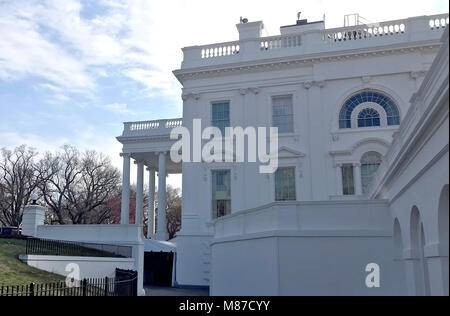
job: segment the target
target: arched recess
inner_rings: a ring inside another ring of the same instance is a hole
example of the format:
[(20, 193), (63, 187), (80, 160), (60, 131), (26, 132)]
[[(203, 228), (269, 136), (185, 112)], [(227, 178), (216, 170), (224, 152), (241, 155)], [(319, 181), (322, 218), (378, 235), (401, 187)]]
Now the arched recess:
[(419, 209), (415, 205), (412, 209), (410, 221), (410, 230), (411, 250), (414, 257), (414, 276), (416, 295), (419, 296), (425, 296), (430, 293), (427, 293), (427, 289), (429, 289), (427, 276), (426, 269), (426, 262), (424, 254), (425, 236), (422, 223)]
[(399, 261), (403, 259), (403, 244), (402, 233), (400, 223), (398, 219), (396, 218), (394, 222), (394, 235), (393, 233), (395, 252), (395, 260)]
[(449, 186), (447, 183), (442, 190), (439, 201), (438, 217), (439, 229), (439, 235), (440, 255), (441, 257), (444, 283), (444, 287), (445, 295), (449, 295)]
[(378, 91), (388, 96), (398, 105), (398, 109), (400, 114), (400, 119), (404, 118), (404, 110), (409, 103), (405, 101), (403, 97), (399, 95), (397, 91), (387, 86), (379, 84), (369, 83), (364, 83), (366, 84), (357, 85), (350, 88), (346, 90), (341, 91), (335, 96), (333, 104), (333, 112), (328, 119), (330, 128), (330, 132), (336, 132), (340, 130), (339, 125), (339, 116), (342, 109), (343, 104), (352, 96), (356, 94), (361, 91), (368, 90), (373, 90)]

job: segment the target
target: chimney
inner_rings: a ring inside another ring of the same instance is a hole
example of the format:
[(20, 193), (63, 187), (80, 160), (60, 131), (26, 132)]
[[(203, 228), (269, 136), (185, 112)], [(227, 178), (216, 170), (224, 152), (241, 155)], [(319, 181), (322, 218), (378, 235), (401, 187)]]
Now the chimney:
[(260, 38), (262, 34), (262, 30), (264, 29), (264, 25), (262, 21), (258, 21), (256, 22), (243, 22), (239, 24), (237, 24), (237, 28), (239, 33), (239, 40), (246, 40), (251, 39)]

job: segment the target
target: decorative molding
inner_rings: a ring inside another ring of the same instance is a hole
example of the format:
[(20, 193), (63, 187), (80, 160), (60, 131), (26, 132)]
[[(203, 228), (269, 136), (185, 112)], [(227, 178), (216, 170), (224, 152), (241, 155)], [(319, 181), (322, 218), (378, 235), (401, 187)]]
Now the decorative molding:
[(372, 77), (370, 76), (364, 76), (362, 77), (361, 78), (362, 82), (365, 84), (367, 84), (371, 82), (372, 81)]
[(187, 94), (182, 94), (182, 97), (183, 101), (186, 101), (192, 98), (194, 100), (199, 100), (201, 95), (198, 93), (185, 93)]
[[(303, 158), (307, 155), (303, 153), (294, 149), (290, 148), (286, 146), (283, 146), (278, 149), (278, 155), (279, 159), (299, 158)], [(283, 153), (283, 152), (288, 154), (290, 156), (285, 157), (281, 157), (281, 155), (279, 154)]]
[(425, 77), (427, 73), (427, 71), (423, 70), (419, 71), (413, 71), (410, 73), (410, 77), (415, 80), (416, 80), (421, 77)]
[(247, 89), (256, 95), (260, 93), (260, 88), (256, 87), (250, 87), (252, 88)]
[(314, 82), (312, 81), (307, 81), (303, 83), (303, 87), (308, 90), (313, 86)]
[(249, 92), (249, 89), (239, 89), (239, 91), (240, 95), (244, 96), (248, 94), (247, 93)]
[(326, 85), (326, 81), (324, 80), (320, 80), (322, 81), (314, 81), (314, 85), (320, 88), (324, 88)]
[(175, 75), (182, 84), (184, 80), (193, 79), (206, 78), (216, 76), (223, 74), (229, 75), (235, 73), (273, 70), (289, 68), (296, 66), (300, 67), (307, 64), (338, 61), (356, 58), (360, 58), (391, 55), (412, 53), (417, 51), (422, 52), (426, 50), (436, 50), (441, 47), (441, 43), (438, 42), (434, 43), (422, 43), (415, 46), (407, 47), (388, 47), (369, 52), (365, 51), (355, 51), (339, 52), (331, 56), (323, 56), (323, 53), (316, 54), (316, 56), (308, 57), (299, 56), (286, 58), (281, 61), (273, 61), (261, 60), (259, 64), (240, 63), (228, 64), (223, 64), (215, 66), (198, 67), (187, 69), (182, 69), (174, 71)]

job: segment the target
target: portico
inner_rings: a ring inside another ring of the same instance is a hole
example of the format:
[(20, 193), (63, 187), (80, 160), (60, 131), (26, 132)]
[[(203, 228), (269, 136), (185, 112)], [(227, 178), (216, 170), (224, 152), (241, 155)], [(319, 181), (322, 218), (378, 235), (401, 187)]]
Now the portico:
[[(121, 224), (126, 226), (130, 221), (130, 197), (131, 175), (131, 160), (133, 160), (137, 167), (136, 182), (136, 204), (135, 223), (143, 223), (144, 209), (144, 183), (145, 171), (148, 171), (148, 207), (146, 211), (148, 216), (147, 227), (147, 238), (163, 241), (167, 240), (166, 227), (166, 191), (167, 183), (166, 179), (169, 174), (177, 174), (181, 173), (181, 163), (173, 163), (170, 158), (170, 151), (174, 141), (170, 139), (170, 131), (174, 127), (183, 125), (181, 120), (165, 120), (161, 121), (126, 123), (122, 136), (116, 138), (124, 145), (122, 154), (123, 164)], [(158, 175), (158, 198), (157, 203), (155, 206), (156, 174)], [(154, 216), (157, 209), (165, 211), (159, 212), (157, 218)]]

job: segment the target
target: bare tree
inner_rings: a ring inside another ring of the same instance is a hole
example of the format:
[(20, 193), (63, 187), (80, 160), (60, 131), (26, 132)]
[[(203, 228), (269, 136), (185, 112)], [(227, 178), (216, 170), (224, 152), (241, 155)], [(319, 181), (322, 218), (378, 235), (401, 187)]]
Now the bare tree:
[(52, 176), (53, 169), (40, 168), (43, 166), (35, 164), (38, 153), (32, 148), (23, 145), (12, 150), (3, 148), (0, 152), (0, 222), (2, 225), (18, 227), (22, 223), (23, 208), (29, 201), (31, 195), (38, 187), (42, 181), (46, 181), (48, 177)]
[(48, 205), (54, 215), (47, 218), (54, 223), (65, 224), (100, 224), (111, 223), (114, 219), (108, 202), (113, 196), (117, 195), (118, 187), (120, 180), (120, 171), (113, 167), (109, 158), (94, 151), (87, 151), (82, 154), (75, 148), (70, 146), (64, 146), (62, 152), (53, 155), (47, 155), (42, 165), (58, 165), (58, 171), (46, 181), (41, 183), (41, 191), (46, 204)]
[(169, 239), (173, 239), (176, 235), (176, 234), (181, 228), (181, 221), (182, 201), (179, 189), (176, 189), (171, 186), (168, 186), (166, 193), (167, 206), (166, 213), (166, 218), (167, 230), (169, 237)]

